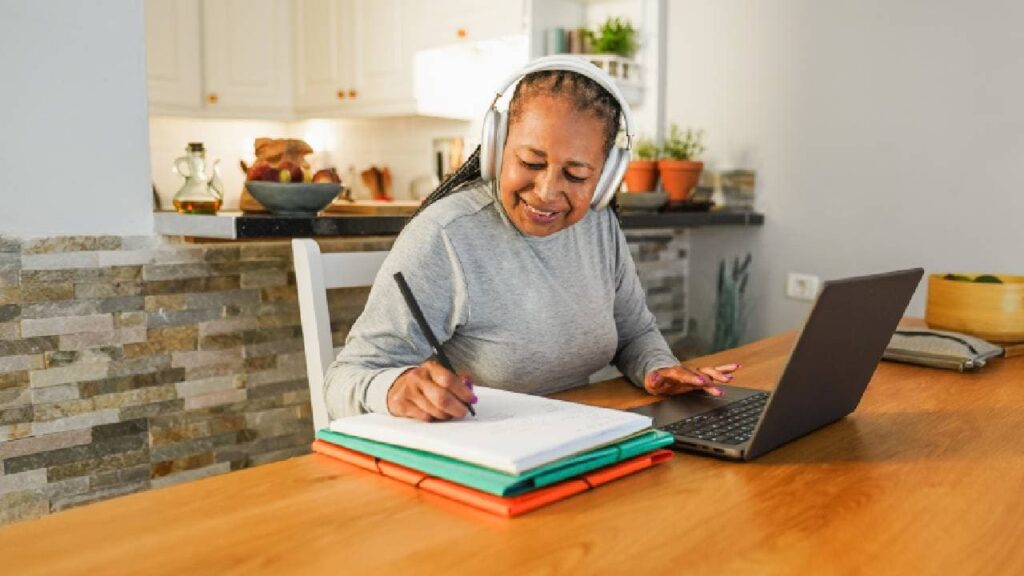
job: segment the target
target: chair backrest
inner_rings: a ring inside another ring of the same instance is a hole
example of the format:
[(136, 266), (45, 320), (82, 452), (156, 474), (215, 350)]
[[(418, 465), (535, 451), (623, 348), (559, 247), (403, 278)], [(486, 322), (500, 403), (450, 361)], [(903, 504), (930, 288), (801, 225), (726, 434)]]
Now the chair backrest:
[(324, 375), (335, 356), (332, 340), (326, 293), (326, 289), (335, 288), (367, 286), (371, 285), (388, 251), (321, 253), (318, 243), (310, 239), (294, 239), (292, 243), (296, 280), (314, 428), (318, 430), (328, 426), (328, 416), (324, 396)]

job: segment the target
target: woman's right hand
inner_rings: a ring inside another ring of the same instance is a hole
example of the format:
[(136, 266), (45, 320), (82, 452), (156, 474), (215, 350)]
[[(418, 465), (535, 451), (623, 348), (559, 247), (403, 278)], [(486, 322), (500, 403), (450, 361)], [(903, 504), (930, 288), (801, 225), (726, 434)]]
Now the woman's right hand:
[(412, 418), (427, 422), (440, 421), (464, 417), (468, 411), (464, 403), (476, 403), (477, 399), (472, 390), (472, 382), (470, 378), (452, 373), (435, 360), (431, 359), (405, 372), (396, 379), (387, 394), (387, 408), (392, 415)]

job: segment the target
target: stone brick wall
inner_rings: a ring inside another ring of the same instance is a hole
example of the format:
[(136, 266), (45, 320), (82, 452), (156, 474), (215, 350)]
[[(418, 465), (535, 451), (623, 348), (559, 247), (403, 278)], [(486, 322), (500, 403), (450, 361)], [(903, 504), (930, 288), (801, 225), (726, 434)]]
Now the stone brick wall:
[[(288, 241), (192, 244), (156, 237), (73, 237), (22, 239), (0, 237), (0, 523), (35, 517), (98, 500), (203, 477), (308, 452), (312, 431), (300, 322)], [(674, 349), (686, 338), (686, 286), (688, 239), (684, 231), (628, 231), (629, 245), (660, 326)], [(328, 298), (336, 347), (366, 303), (367, 289), (330, 290)], [(356, 238), (321, 241), (324, 251), (389, 249), (390, 238)]]
[[(307, 452), (312, 432), (300, 323), (288, 241), (194, 245), (152, 237), (64, 237), (36, 239), (0, 238), (0, 523), (37, 516), (88, 502), (219, 473)], [(328, 295), (336, 343), (340, 343), (365, 303), (367, 289), (335, 290)], [(390, 238), (325, 241), (324, 250), (369, 250), (390, 248)]]
[(694, 355), (689, 337), (689, 315), (687, 295), (689, 268), (689, 236), (687, 230), (659, 229), (625, 230), (626, 238), (642, 284), (646, 293), (648, 306), (657, 319), (658, 326), (672, 350), (680, 357)]

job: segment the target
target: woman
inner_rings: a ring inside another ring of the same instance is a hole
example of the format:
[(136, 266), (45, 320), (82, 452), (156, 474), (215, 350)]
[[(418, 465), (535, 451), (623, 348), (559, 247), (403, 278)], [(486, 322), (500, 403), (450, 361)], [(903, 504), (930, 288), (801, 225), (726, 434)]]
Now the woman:
[[(527, 74), (517, 85), (509, 107), (508, 130), (496, 182), (481, 181), (479, 150), (425, 202), (424, 206), (401, 233), (376, 279), (364, 312), (354, 324), (345, 346), (326, 374), (326, 401), (331, 419), (364, 412), (378, 412), (430, 421), (464, 417), (468, 403), (476, 403), (472, 383), (543, 395), (588, 383), (589, 375), (613, 362), (629, 380), (653, 394), (675, 394), (700, 388), (715, 396), (723, 394), (714, 384), (730, 382), (737, 364), (695, 370), (683, 367), (671, 353), (647, 307), (635, 267), (614, 213), (608, 209), (591, 209), (591, 198), (620, 126), (620, 101), (587, 75), (567, 70), (545, 70)], [(431, 359), (431, 349), (408, 309), (392, 276), (402, 271), (427, 320), (459, 375), (453, 374)]]

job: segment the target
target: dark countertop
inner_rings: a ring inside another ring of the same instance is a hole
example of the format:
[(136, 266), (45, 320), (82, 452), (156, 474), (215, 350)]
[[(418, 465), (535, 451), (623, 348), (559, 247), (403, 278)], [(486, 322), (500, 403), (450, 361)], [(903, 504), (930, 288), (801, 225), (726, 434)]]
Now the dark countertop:
[[(396, 235), (409, 220), (409, 216), (373, 216), (351, 215), (307, 216), (284, 216), (265, 214), (243, 214), (239, 212), (224, 212), (214, 216), (187, 215), (170, 212), (154, 213), (155, 232), (163, 235), (221, 239), (237, 239), (385, 235)], [(712, 211), (644, 212), (621, 212), (620, 220), (623, 229), (677, 228), (724, 225), (760, 225), (764, 223), (764, 215), (753, 211), (721, 209)]]

